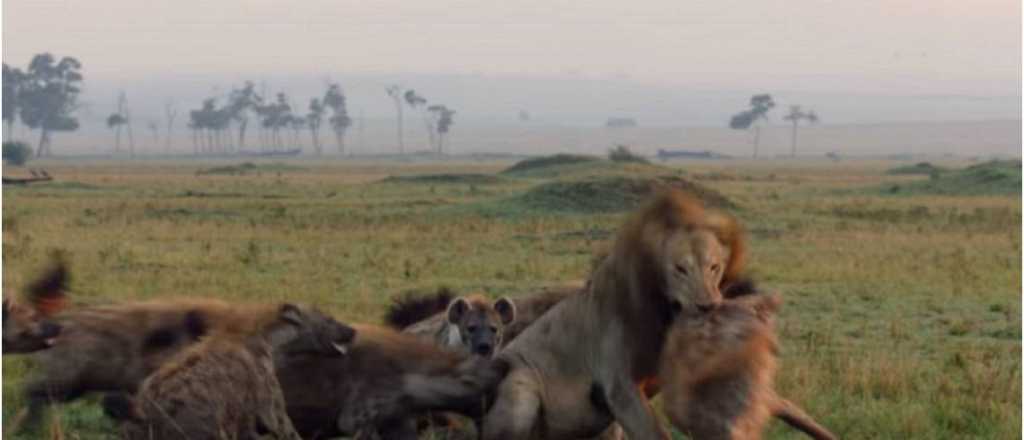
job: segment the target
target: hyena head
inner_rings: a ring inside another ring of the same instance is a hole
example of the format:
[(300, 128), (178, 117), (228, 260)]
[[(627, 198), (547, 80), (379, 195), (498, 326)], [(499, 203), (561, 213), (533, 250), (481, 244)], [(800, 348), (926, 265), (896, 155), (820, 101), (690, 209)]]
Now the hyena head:
[(356, 335), (356, 330), (315, 309), (291, 304), (284, 304), (278, 309), (276, 321), (270, 326), (268, 340), (275, 351), (288, 355), (302, 355), (341, 356), (347, 354), (349, 347)]
[(459, 341), (471, 354), (483, 357), (492, 357), (501, 343), (504, 328), (515, 320), (516, 309), (513, 302), (505, 296), (491, 303), (488, 299), (479, 296), (461, 297), (454, 300), (447, 309), (447, 322), (456, 329)]
[(2, 350), (3, 354), (14, 353), (28, 353), (49, 348), (55, 343), (62, 330), (61, 326), (52, 319), (64, 306), (66, 301), (65, 293), (68, 276), (66, 268), (60, 260), (55, 267), (30, 284), (27, 289), (27, 299), (24, 303), (7, 298), (3, 298), (2, 323)]

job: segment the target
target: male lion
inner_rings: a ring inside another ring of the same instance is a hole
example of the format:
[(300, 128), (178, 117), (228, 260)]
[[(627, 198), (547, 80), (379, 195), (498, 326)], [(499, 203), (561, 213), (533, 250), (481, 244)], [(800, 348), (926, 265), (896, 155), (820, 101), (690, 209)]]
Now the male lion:
[(670, 329), (662, 355), (659, 379), (663, 392), (664, 410), (674, 426), (691, 438), (703, 440), (758, 440), (771, 417), (776, 414), (785, 421), (816, 439), (827, 440), (836, 438), (796, 406), (776, 394), (773, 383), (777, 367), (777, 344), (772, 317), (781, 302), (775, 294), (756, 294), (726, 301), (710, 313), (698, 314), (683, 312)]
[(105, 410), (114, 417), (125, 419), (123, 434), (126, 439), (227, 439), (240, 440), (273, 439), (296, 440), (300, 439), (287, 415), (283, 395), (276, 376), (272, 357), (284, 353), (315, 353), (330, 356), (343, 356), (356, 333), (353, 329), (317, 311), (285, 303), (279, 307), (269, 307), (252, 314), (247, 324), (231, 330), (214, 332), (179, 354), (146, 379), (135, 399), (110, 397), (104, 400)]
[(630, 439), (668, 439), (668, 435), (651, 410), (641, 387), (655, 376), (666, 333), (676, 314), (682, 311), (710, 311), (722, 301), (721, 286), (736, 278), (742, 265), (744, 250), (738, 224), (729, 216), (706, 212), (697, 199), (673, 189), (659, 194), (631, 217), (619, 231), (612, 249), (593, 274), (588, 289), (561, 302), (524, 331), (497, 356), (509, 363), (510, 370), (496, 391), (495, 402), (485, 417), (484, 439), (553, 439), (597, 436), (616, 420)]

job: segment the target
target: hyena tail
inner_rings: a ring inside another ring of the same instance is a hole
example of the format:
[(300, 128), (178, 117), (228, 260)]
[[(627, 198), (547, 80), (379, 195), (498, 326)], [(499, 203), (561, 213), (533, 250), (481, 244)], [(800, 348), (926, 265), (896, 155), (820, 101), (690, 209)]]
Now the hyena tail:
[(390, 327), (400, 330), (425, 319), (437, 313), (445, 311), (456, 295), (449, 287), (440, 287), (432, 294), (424, 295), (416, 291), (408, 292), (393, 300), (387, 311), (384, 322)]
[(105, 395), (102, 400), (102, 407), (106, 415), (113, 420), (121, 422), (132, 421), (141, 421), (142, 417), (134, 399), (128, 393), (111, 393)]
[(487, 359), (474, 357), (464, 361), (448, 374), (439, 375), (408, 374), (404, 379), (405, 394), (409, 399), (414, 412), (437, 411), (452, 411), (471, 417), (482, 417), (485, 409), (493, 397), (494, 391), (508, 372), (509, 366), (506, 361), (499, 359)]
[(819, 424), (809, 415), (804, 410), (794, 403), (780, 396), (776, 396), (774, 407), (774, 415), (792, 427), (801, 431), (816, 440), (837, 440), (836, 436)]

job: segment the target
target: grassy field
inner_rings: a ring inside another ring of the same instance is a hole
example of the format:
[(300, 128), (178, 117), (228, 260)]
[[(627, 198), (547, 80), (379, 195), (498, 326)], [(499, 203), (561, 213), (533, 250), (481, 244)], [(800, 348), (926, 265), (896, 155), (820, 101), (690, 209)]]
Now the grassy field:
[[(3, 289), (14, 293), (44, 265), (51, 248), (71, 253), (74, 301), (81, 304), (187, 295), (261, 301), (297, 300), (316, 303), (351, 321), (377, 321), (391, 295), (406, 289), (441, 285), (493, 295), (516, 294), (540, 286), (585, 278), (593, 250), (611, 236), (626, 212), (603, 203), (591, 209), (560, 209), (557, 201), (532, 202), (538, 187), (578, 179), (669, 174), (703, 185), (728, 199), (751, 233), (751, 272), (786, 298), (780, 321), (783, 365), (778, 388), (845, 439), (910, 438), (1021, 438), (1021, 193), (957, 195), (891, 188), (919, 188), (929, 175), (886, 175), (886, 170), (910, 162), (742, 162), (673, 163), (671, 168), (608, 165), (551, 173), (500, 173), (511, 162), (414, 164), (297, 161), (240, 167), (228, 162), (203, 166), (187, 163), (43, 163), (56, 182), (3, 189)], [(53, 412), (53, 428), (63, 438), (107, 438), (113, 431), (92, 399)], [(3, 417), (6, 422), (22, 407), (19, 389), (31, 366), (30, 358), (3, 358)], [(801, 438), (779, 423), (773, 423), (769, 438)], [(571, 194), (575, 207), (600, 194)], [(950, 162), (935, 165), (956, 170), (969, 164)], [(545, 197), (566, 192), (544, 190)]]

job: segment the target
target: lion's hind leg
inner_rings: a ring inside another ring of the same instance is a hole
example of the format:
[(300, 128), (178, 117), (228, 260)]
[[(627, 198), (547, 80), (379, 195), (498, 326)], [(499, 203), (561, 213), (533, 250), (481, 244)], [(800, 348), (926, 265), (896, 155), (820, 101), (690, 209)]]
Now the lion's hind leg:
[(502, 382), (497, 391), (496, 401), (484, 418), (483, 429), (483, 440), (524, 440), (533, 438), (534, 432), (541, 406), (541, 397), (539, 391), (539, 384), (533, 374), (529, 370), (520, 369), (510, 373)]

